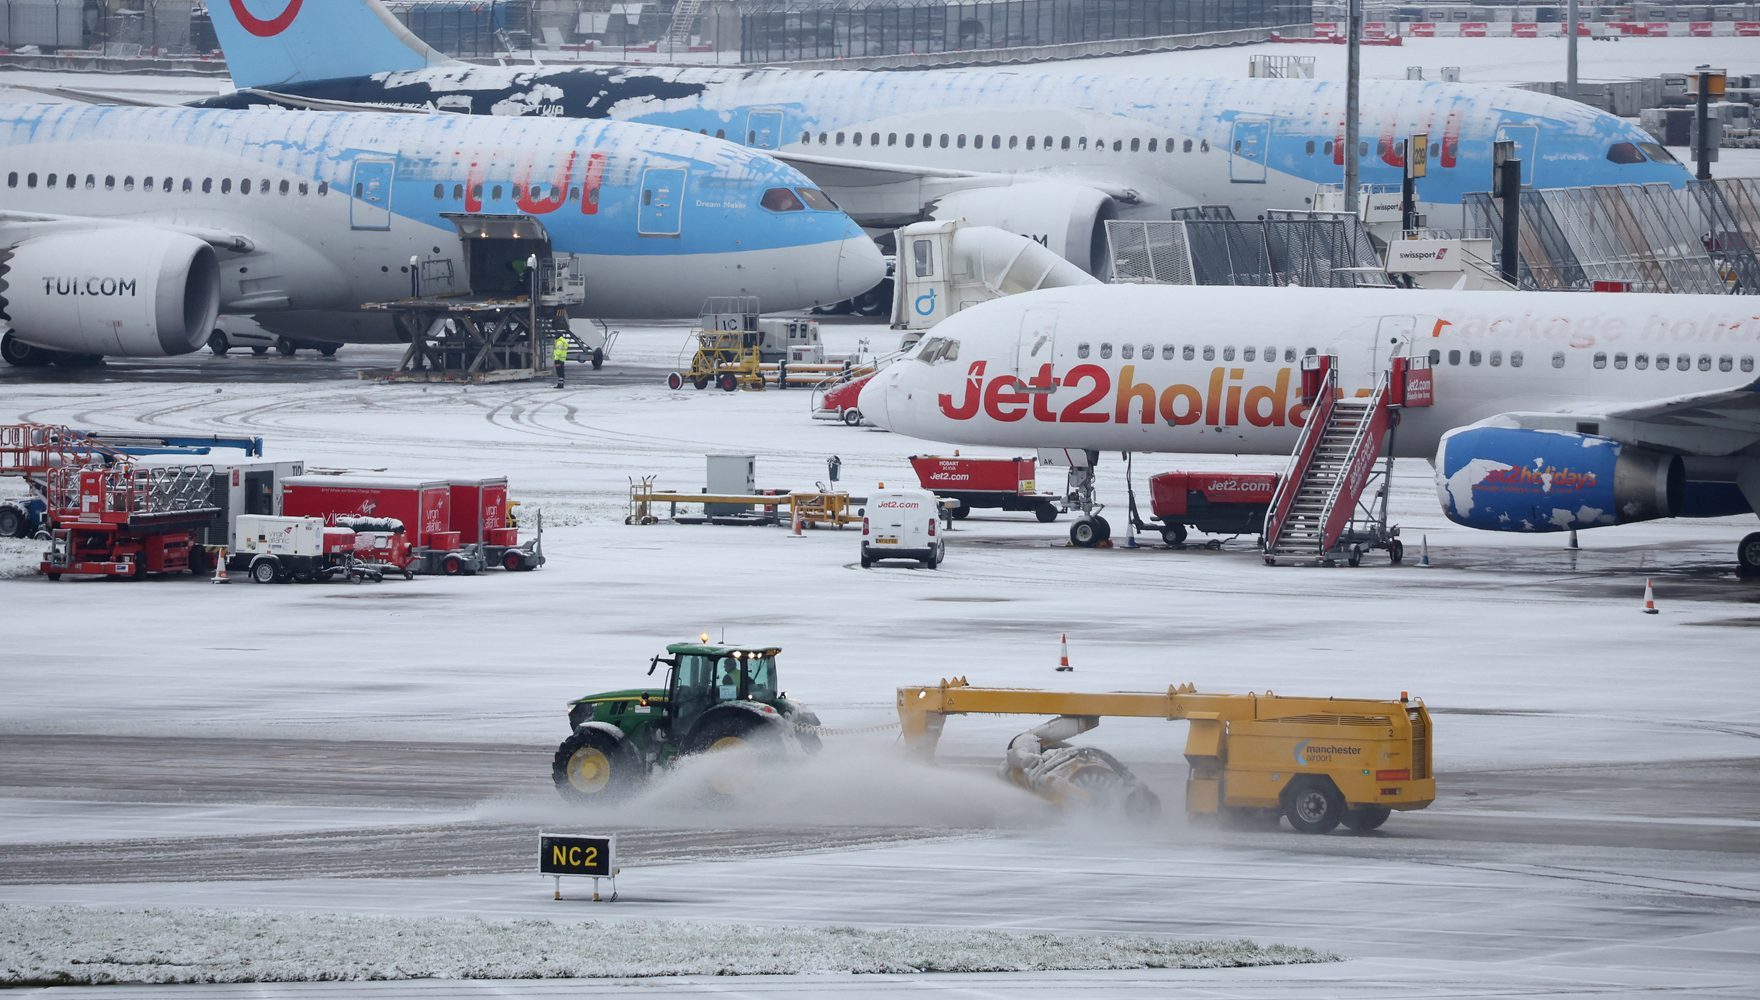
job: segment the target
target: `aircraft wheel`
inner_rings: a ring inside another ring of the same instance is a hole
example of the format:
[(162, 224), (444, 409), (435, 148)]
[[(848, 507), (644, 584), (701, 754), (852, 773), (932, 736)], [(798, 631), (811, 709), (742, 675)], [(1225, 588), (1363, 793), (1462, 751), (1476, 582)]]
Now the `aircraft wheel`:
[(1738, 546), (1738, 562), (1741, 573), (1745, 576), (1760, 575), (1760, 531), (1747, 535)]
[(17, 367), (38, 367), (49, 364), (52, 353), (19, 340), (9, 332), (0, 337), (0, 355), (7, 363)]
[(1109, 522), (1102, 516), (1098, 515), (1094, 515), (1092, 519), (1095, 523), (1099, 532), (1098, 542), (1104, 542), (1109, 541), (1112, 536), (1112, 530)]
[(215, 329), (208, 339), (207, 344), (212, 354), (216, 356), (225, 356), (231, 348), (230, 342), (223, 330)]
[(1100, 518), (1084, 516), (1073, 523), (1069, 533), (1071, 541), (1076, 547), (1092, 548), (1096, 546), (1107, 537), (1107, 533), (1102, 531), (1103, 522)]

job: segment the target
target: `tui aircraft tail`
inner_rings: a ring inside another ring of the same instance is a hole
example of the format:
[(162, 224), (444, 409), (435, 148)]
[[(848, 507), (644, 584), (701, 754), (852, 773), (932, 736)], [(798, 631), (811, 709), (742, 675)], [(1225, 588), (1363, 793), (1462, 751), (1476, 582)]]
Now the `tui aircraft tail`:
[(207, 7), (236, 87), (265, 87), (318, 80), (366, 76), (381, 72), (416, 69), (453, 62), (415, 36), (376, 0), (209, 0)]

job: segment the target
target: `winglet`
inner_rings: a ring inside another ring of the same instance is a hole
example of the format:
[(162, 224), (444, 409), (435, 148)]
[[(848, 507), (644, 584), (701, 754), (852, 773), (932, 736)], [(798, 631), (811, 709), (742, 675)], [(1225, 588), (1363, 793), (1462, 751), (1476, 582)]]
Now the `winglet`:
[(209, 0), (208, 9), (235, 85), (244, 88), (363, 76), (389, 71), (412, 70), (454, 61), (423, 43), (376, 0)]

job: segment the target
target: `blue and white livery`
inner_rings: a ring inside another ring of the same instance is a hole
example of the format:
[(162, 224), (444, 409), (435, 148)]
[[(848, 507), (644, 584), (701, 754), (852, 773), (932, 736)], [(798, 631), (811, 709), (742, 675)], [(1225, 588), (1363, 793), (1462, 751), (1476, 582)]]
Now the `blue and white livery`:
[[(0, 114), (0, 324), (7, 325), (4, 356), (13, 363), (59, 354), (155, 356), (191, 352), (209, 341), (216, 313), (251, 316), (266, 327), (341, 342), (391, 339), (389, 321), (360, 313), (359, 306), (409, 294), (411, 258), (460, 258), (459, 237), (449, 214), (524, 215), (541, 221), (557, 255), (573, 255), (588, 279), (579, 317), (681, 317), (695, 315), (709, 295), (755, 295), (765, 308), (787, 309), (837, 301), (873, 286), (884, 274), (884, 261), (863, 232), (796, 171), (764, 155), (712, 138), (623, 123), (395, 115), (33, 106)], [(430, 295), (465, 291), (463, 267), (425, 287)]]

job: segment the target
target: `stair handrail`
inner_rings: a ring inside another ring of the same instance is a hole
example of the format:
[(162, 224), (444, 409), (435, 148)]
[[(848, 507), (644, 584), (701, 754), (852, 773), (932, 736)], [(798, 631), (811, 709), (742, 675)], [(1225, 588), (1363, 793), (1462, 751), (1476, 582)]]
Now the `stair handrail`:
[[(1383, 372), (1347, 450), (1347, 466), (1335, 480), (1321, 508), (1321, 554), (1329, 552), (1339, 538), (1380, 455), (1380, 441), (1385, 437), (1388, 414), (1387, 400), (1391, 385), (1391, 372)], [(1372, 434), (1376, 443), (1373, 449), (1366, 448)], [(1350, 496), (1345, 497), (1347, 486)]]
[(809, 413), (819, 412), (821, 400), (825, 394), (838, 387), (861, 378), (877, 375), (887, 367), (903, 358), (910, 349), (906, 348), (876, 357), (870, 361), (851, 365), (846, 369), (842, 369), (825, 375), (811, 385), (809, 397)]
[(1330, 422), (1336, 398), (1337, 365), (1330, 365), (1307, 416), (1301, 433), (1272, 499), (1264, 527), (1263, 551), (1269, 556), (1279, 541), (1299, 490), (1300, 484)]

